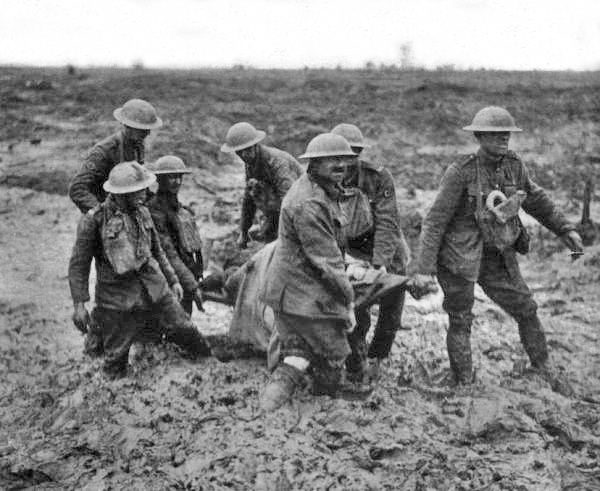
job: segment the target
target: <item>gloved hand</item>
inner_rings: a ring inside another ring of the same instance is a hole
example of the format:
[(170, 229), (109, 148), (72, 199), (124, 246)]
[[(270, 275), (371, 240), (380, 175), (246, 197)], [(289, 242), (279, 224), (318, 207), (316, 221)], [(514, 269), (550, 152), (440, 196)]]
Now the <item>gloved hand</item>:
[(203, 312), (205, 311), (203, 305), (203, 296), (202, 292), (201, 287), (199, 287), (194, 291), (193, 296), (193, 298), (197, 308), (199, 311)]
[(74, 303), (74, 311), (72, 317), (73, 322), (75, 326), (82, 334), (86, 334), (88, 330), (88, 326), (90, 322), (90, 317), (84, 303)]
[(355, 304), (356, 303), (352, 302), (349, 304), (348, 311), (348, 318), (346, 331), (349, 333), (353, 332), (357, 324), (355, 313)]
[(572, 252), (577, 253), (583, 253), (583, 245), (581, 237), (577, 232), (573, 230), (565, 234), (560, 237), (563, 242)]
[(182, 299), (184, 294), (183, 288), (179, 282), (177, 282), (171, 286), (171, 289), (177, 300), (179, 303)]

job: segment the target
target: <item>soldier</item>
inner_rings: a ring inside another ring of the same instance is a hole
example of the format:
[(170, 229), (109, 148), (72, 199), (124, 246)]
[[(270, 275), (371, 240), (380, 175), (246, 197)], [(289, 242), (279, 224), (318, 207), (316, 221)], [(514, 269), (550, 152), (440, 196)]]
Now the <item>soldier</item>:
[(225, 142), (220, 151), (228, 153), (234, 152), (245, 162), (246, 178), (246, 186), (242, 206), (238, 244), (241, 248), (245, 248), (249, 240), (248, 232), (252, 224), (257, 209), (263, 213), (265, 221), (261, 239), (268, 243), (276, 239), (281, 201), (292, 184), (303, 172), (302, 167), (290, 154), (278, 149), (260, 144), (266, 135), (264, 131), (257, 130), (250, 124), (246, 122), (235, 123), (228, 131)]
[(355, 154), (342, 136), (325, 133), (313, 138), (301, 158), (309, 158), (308, 172), (294, 183), (282, 203), (278, 243), (269, 267), (269, 281), (265, 286), (260, 299), (273, 309), (281, 343), (281, 363), (275, 368), (261, 398), (261, 404), (265, 410), (274, 410), (286, 402), (303, 380), (309, 366), (313, 369), (314, 389), (315, 393), (335, 393), (341, 380), (344, 362), (350, 351), (346, 331), (355, 324), (354, 318), (353, 289), (346, 274), (343, 254), (345, 218), (338, 202), (341, 192), (340, 185), (344, 175), (344, 159)]
[(182, 176), (192, 172), (179, 157), (168, 155), (160, 158), (147, 166), (157, 177), (158, 183), (158, 191), (147, 203), (155, 225), (160, 237), (161, 244), (183, 287), (184, 293), (181, 303), (185, 311), (191, 315), (193, 302), (199, 310), (203, 311), (201, 286), (203, 273), (203, 262), (201, 250), (202, 244), (193, 211), (179, 202), (178, 193), (182, 183)]
[(131, 99), (113, 112), (114, 117), (123, 124), (121, 130), (96, 144), (89, 152), (80, 170), (71, 182), (69, 193), (72, 200), (82, 212), (86, 213), (107, 197), (101, 185), (107, 180), (110, 171), (116, 164), (126, 161), (135, 161), (144, 165), (144, 139), (149, 135), (150, 130), (158, 128), (163, 124), (152, 105), (142, 99)]
[[(348, 254), (359, 259), (366, 260), (376, 268), (386, 272), (404, 275), (410, 252), (399, 223), (399, 216), (396, 199), (395, 187), (391, 173), (381, 165), (372, 163), (360, 158), (360, 154), (366, 146), (360, 129), (355, 125), (342, 123), (333, 128), (330, 132), (343, 136), (349, 142), (352, 149), (359, 157), (347, 160), (346, 175), (343, 182), (344, 188), (361, 190), (369, 201), (366, 205), (370, 209), (362, 227), (348, 237)], [(402, 329), (401, 318), (404, 301), (404, 290), (400, 290), (389, 296), (383, 298), (379, 306), (379, 314), (373, 337), (367, 352), (365, 339), (371, 324), (370, 308), (359, 309), (356, 313), (357, 327), (350, 336), (350, 343), (353, 351), (347, 361), (347, 368), (351, 378), (358, 379), (365, 373), (364, 361), (366, 355), (368, 371), (373, 378), (377, 378), (381, 360), (388, 358), (397, 330)], [(371, 223), (366, 223), (369, 218)]]
[[(525, 253), (529, 247), (516, 213), (520, 202), (524, 210), (561, 238), (572, 251), (582, 251), (581, 238), (541, 188), (530, 177), (527, 169), (517, 155), (508, 148), (511, 132), (520, 132), (509, 112), (500, 107), (490, 106), (478, 111), (470, 125), (462, 129), (473, 132), (480, 146), (477, 152), (450, 166), (443, 177), (438, 194), (424, 221), (420, 244), (420, 249), (415, 268), (418, 273), (415, 278), (420, 284), (432, 280), (427, 275), (436, 276), (444, 292), (443, 307), (449, 317), (449, 326), (447, 334), (447, 349), (454, 381), (459, 384), (471, 384), (473, 377), (470, 338), (475, 281), (481, 285), (486, 294), (517, 321), (521, 340), (533, 366), (554, 384), (557, 379), (549, 363), (545, 334), (537, 314), (537, 305), (521, 275), (515, 252)], [(493, 197), (509, 197), (505, 201), (514, 205), (505, 223), (515, 230), (499, 241), (500, 233), (505, 231), (496, 225), (493, 236), (489, 232), (488, 222), (482, 218), (488, 213), (482, 204), (491, 193)]]
[[(105, 359), (103, 369), (108, 378), (118, 378), (126, 375), (129, 349), (140, 333), (157, 317), (167, 326), (166, 340), (176, 343), (195, 357), (208, 356), (209, 348), (174, 296), (181, 297), (183, 290), (160, 245), (160, 241), (148, 209), (143, 205), (148, 187), (157, 179), (136, 161), (120, 163), (112, 169), (103, 187), (108, 194), (107, 199), (81, 218), (69, 266), (69, 283), (74, 306), (73, 322), (81, 332), (96, 331), (96, 338), (101, 340)], [(90, 299), (88, 288), (90, 266), (94, 258), (97, 278), (94, 309), (90, 317), (84, 303)]]

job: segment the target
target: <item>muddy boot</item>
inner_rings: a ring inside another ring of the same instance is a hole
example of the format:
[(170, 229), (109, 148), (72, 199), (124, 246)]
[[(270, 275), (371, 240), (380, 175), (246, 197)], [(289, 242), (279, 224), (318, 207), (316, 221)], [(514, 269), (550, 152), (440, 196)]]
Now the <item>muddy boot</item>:
[(531, 361), (533, 367), (537, 369), (546, 366), (548, 362), (548, 355), (546, 338), (540, 321), (536, 314), (527, 317), (517, 318), (520, 338), (523, 345)]
[(102, 338), (101, 333), (95, 330), (90, 329), (85, 337), (84, 346), (84, 354), (85, 354), (93, 358), (101, 357), (104, 353), (103, 342)]
[(577, 395), (572, 386), (565, 376), (548, 361), (537, 364), (534, 367), (535, 371), (550, 384), (552, 390), (566, 397), (572, 398)]
[(447, 346), (450, 365), (454, 378), (454, 382), (458, 385), (468, 385), (474, 382), (474, 377), (472, 367), (472, 359), (470, 343), (470, 323), (465, 323), (451, 322), (447, 334)]
[(381, 359), (377, 358), (367, 358), (367, 369), (366, 371), (368, 379), (371, 384), (376, 384), (379, 379), (381, 367)]
[(269, 412), (278, 409), (290, 399), (296, 389), (302, 385), (304, 378), (304, 373), (294, 367), (285, 363), (280, 363), (270, 377), (269, 381), (262, 394), (260, 400), (260, 404), (263, 410)]
[(313, 380), (312, 391), (311, 391), (313, 395), (328, 395), (332, 397), (336, 397), (344, 379), (343, 362), (337, 363), (328, 363), (321, 360), (319, 363), (312, 366), (312, 376)]

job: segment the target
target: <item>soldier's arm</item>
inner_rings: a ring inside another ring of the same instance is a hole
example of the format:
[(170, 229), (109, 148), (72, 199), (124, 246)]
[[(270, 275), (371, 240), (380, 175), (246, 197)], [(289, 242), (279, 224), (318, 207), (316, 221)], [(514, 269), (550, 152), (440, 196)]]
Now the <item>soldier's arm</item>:
[(76, 240), (74, 245), (69, 263), (68, 274), (70, 290), (74, 304), (84, 303), (90, 300), (89, 289), (89, 277), (92, 259), (99, 247), (100, 236), (99, 231), (99, 226), (95, 219), (92, 215), (84, 214), (80, 220), (77, 229)]
[(543, 225), (557, 235), (561, 236), (575, 229), (574, 225), (569, 222), (548, 196), (544, 189), (532, 180), (525, 165), (522, 164), (521, 184), (520, 188), (527, 192), (527, 197), (522, 205), (523, 209), (529, 214), (535, 218)]
[(336, 240), (333, 224), (329, 223), (329, 214), (322, 204), (309, 201), (297, 209), (294, 215), (295, 228), (303, 249), (312, 265), (319, 271), (323, 280), (335, 291), (342, 295), (347, 306), (353, 301), (354, 295), (353, 290), (345, 271), (344, 258)]
[(437, 196), (432, 206), (424, 219), (417, 257), (417, 272), (423, 274), (437, 274), (437, 259), (443, 236), (450, 221), (453, 217), (465, 188), (462, 172), (458, 165), (452, 164), (443, 176)]
[(153, 255), (157, 261), (161, 270), (163, 273), (169, 285), (172, 286), (180, 282), (161, 245), (158, 233), (154, 225), (151, 229), (151, 250)]
[(253, 199), (245, 189), (243, 198), (241, 214), (240, 227), (241, 234), (246, 237), (254, 219), (256, 211), (256, 205)]
[(97, 191), (107, 178), (109, 171), (109, 165), (103, 150), (98, 147), (94, 147), (90, 152), (83, 163), (81, 168), (71, 182), (69, 190), (69, 195), (71, 199), (83, 213), (86, 213), (98, 204)]
[(195, 291), (199, 286), (193, 274), (185, 264), (181, 258), (169, 230), (165, 213), (160, 210), (151, 208), (150, 210), (160, 241), (161, 246), (178, 278), (185, 291)]
[(275, 159), (273, 167), (273, 175), (276, 192), (279, 199), (282, 200), (285, 195), (293, 183), (300, 177), (302, 170), (300, 166), (297, 162), (291, 160), (279, 159)]
[(395, 189), (392, 176), (387, 169), (380, 170), (380, 181), (376, 191), (376, 195), (374, 201), (374, 215), (375, 227), (373, 251), (373, 257), (372, 262), (374, 266), (384, 266), (388, 268), (392, 261), (402, 233), (400, 228)]

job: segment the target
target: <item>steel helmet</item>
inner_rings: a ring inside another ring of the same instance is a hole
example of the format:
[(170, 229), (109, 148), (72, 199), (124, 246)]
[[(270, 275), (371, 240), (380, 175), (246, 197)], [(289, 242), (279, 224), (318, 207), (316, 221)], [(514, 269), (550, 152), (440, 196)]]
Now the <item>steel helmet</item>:
[(162, 119), (158, 117), (156, 110), (150, 103), (141, 99), (132, 99), (128, 101), (121, 107), (114, 110), (113, 115), (118, 121), (127, 126), (132, 128), (148, 130), (159, 128), (163, 123)]
[(343, 136), (331, 133), (322, 133), (313, 138), (307, 145), (305, 153), (298, 158), (308, 158), (308, 159), (325, 157), (348, 156), (357, 156), (356, 152), (353, 152), (349, 143)]
[(129, 161), (115, 165), (109, 174), (108, 179), (103, 185), (104, 190), (113, 194), (123, 194), (135, 192), (147, 188), (156, 181), (156, 176), (141, 165), (135, 161)]
[(331, 130), (331, 133), (343, 136), (349, 143), (351, 147), (364, 148), (369, 146), (364, 143), (363, 135), (361, 131), (356, 125), (344, 123), (340, 123)]
[(154, 162), (147, 165), (146, 168), (157, 175), (164, 174), (187, 174), (192, 172), (191, 169), (187, 168), (183, 160), (177, 156), (169, 155), (161, 157)]
[(221, 151), (228, 153), (235, 152), (252, 146), (258, 143), (264, 139), (266, 135), (265, 131), (257, 130), (252, 124), (245, 122), (240, 122), (231, 126), (226, 135), (226, 142), (221, 147)]
[(501, 107), (495, 106), (488, 106), (477, 112), (470, 125), (463, 127), (463, 130), (478, 132), (520, 132), (523, 130), (517, 127), (513, 118), (507, 110)]

